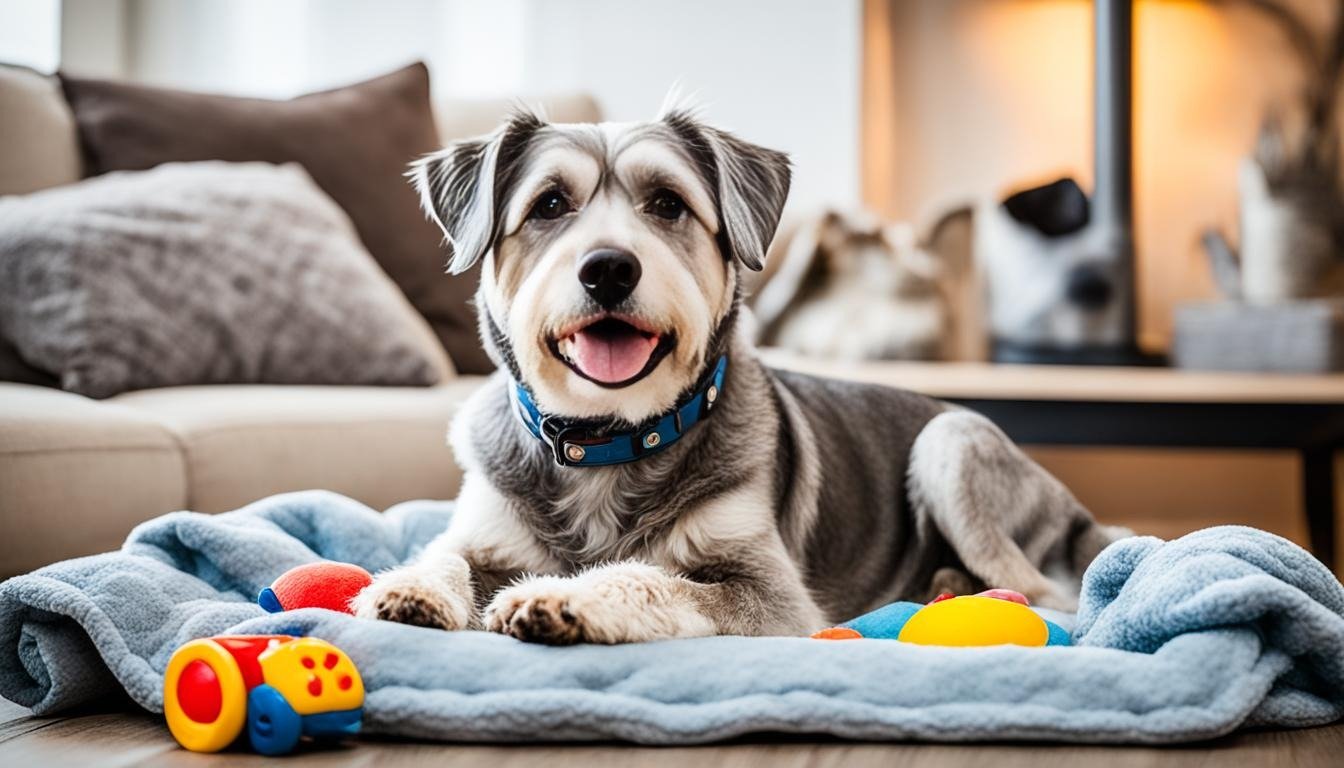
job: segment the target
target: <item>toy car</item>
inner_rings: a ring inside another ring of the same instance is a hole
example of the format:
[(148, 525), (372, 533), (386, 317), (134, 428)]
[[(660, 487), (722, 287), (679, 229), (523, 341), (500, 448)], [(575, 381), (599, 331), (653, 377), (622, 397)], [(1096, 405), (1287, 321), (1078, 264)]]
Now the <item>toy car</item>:
[(303, 737), (333, 740), (356, 734), (360, 727), (365, 686), (351, 658), (331, 644), (314, 638), (279, 635), (254, 636), (220, 636), (190, 641), (177, 650), (169, 661), (164, 680), (164, 711), (170, 731), (181, 746), (195, 752), (216, 752), (236, 741), (245, 726), (253, 750), (269, 756), (290, 753)]

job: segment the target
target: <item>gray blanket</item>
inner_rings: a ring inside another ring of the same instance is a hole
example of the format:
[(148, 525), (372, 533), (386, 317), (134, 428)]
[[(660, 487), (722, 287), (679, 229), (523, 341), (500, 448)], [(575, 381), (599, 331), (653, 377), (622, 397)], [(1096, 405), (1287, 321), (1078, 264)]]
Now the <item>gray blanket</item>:
[(367, 685), (366, 726), (370, 732), (447, 740), (622, 739), (646, 743), (695, 743), (755, 732), (825, 733), (850, 738), (952, 740), (1044, 739), (1080, 742), (1176, 742), (1203, 739), (1251, 725), (1301, 726), (1331, 722), (1344, 715), (1344, 588), (1318, 561), (1285, 539), (1243, 527), (1213, 528), (1170, 542), (1138, 537), (1112, 544), (1088, 571), (1075, 628), (1077, 647), (933, 648), (882, 640), (829, 642), (798, 638), (720, 637), (619, 646), (541, 647), (482, 632), (446, 632), (366, 620), (315, 609), (265, 616), (253, 601), (257, 591), (290, 566), (323, 558), (354, 562), (376, 571), (402, 562), (447, 525), (452, 504), (420, 502), (397, 506), (383, 515), (330, 493), (310, 492), (273, 497), (226, 515), (174, 513), (139, 526), (121, 551), (62, 563), (0, 584), (0, 694), (41, 714), (57, 712), (121, 689), (147, 710), (161, 710), (161, 674), (174, 648), (190, 638), (225, 632), (306, 632), (334, 642), (351, 654)]

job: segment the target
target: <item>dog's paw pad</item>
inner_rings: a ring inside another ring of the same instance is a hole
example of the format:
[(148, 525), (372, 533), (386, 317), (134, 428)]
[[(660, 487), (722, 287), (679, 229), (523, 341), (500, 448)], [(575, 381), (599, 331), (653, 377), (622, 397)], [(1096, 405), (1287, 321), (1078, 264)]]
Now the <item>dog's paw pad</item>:
[(376, 614), (379, 619), (417, 626), (434, 628), (455, 629), (455, 623), (445, 605), (434, 597), (416, 591), (404, 592), (397, 590), (384, 595), (376, 604)]
[(584, 640), (583, 623), (573, 610), (567, 597), (538, 595), (527, 597), (506, 598), (496, 602), (487, 613), (486, 624), (491, 631), (509, 635), (523, 641), (557, 645), (575, 644)]
[(353, 605), (357, 616), (372, 618), (417, 626), (450, 630), (461, 629), (465, 623), (453, 603), (437, 590), (423, 585), (412, 583), (381, 584), (376, 581), (355, 598)]

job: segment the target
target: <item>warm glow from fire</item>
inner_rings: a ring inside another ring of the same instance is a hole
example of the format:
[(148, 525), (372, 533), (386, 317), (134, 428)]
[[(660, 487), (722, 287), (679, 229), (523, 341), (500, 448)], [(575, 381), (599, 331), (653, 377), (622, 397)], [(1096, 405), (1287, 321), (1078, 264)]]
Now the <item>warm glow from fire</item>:
[(968, 59), (995, 111), (1012, 116), (1000, 125), (1025, 150), (1016, 164), (1039, 166), (1033, 178), (1024, 167), (1020, 181), (1015, 175), (1012, 186), (1027, 186), (1062, 173), (1074, 175), (1086, 189), (1091, 187), (1091, 5), (1069, 0), (1060, 1), (961, 4), (963, 35), (956, 48)]
[[(1026, 186), (1069, 173), (1090, 190), (1092, 175), (1092, 4), (1081, 0), (952, 0), (938, 3), (894, 4), (895, 49), (907, 51), (897, 62), (899, 83), (892, 106), (900, 125), (892, 199), (869, 201), (891, 215), (927, 222), (957, 201)], [(1276, 30), (1253, 13), (1227, 5), (1159, 0), (1139, 0), (1135, 20), (1135, 170), (1141, 340), (1148, 346), (1165, 346), (1174, 302), (1213, 294), (1197, 241), (1202, 229), (1217, 225), (1236, 235), (1236, 164), (1250, 149), (1267, 104), (1285, 102), (1300, 81), (1295, 62)]]

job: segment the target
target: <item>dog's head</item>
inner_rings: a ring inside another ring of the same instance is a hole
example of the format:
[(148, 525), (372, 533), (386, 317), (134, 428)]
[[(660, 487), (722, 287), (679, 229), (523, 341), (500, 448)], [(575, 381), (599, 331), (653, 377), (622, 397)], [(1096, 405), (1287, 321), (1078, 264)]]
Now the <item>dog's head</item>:
[(637, 424), (668, 408), (701, 377), (721, 344), (738, 306), (740, 268), (760, 269), (788, 192), (790, 177), (787, 157), (701, 123), (686, 109), (672, 108), (652, 123), (551, 124), (530, 113), (519, 113), (491, 135), (454, 144), (413, 164), (410, 176), (430, 217), (444, 230), (453, 249), (448, 269), (456, 275), (483, 259), (478, 302), (483, 337), (494, 359), (522, 380), (544, 412), (573, 418), (610, 419)]

